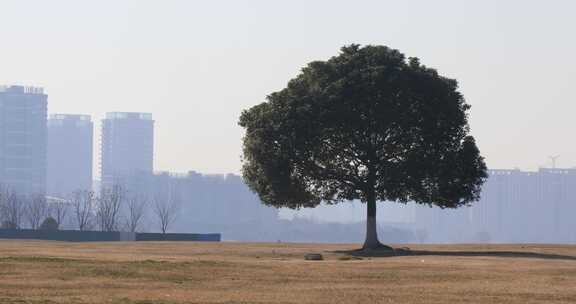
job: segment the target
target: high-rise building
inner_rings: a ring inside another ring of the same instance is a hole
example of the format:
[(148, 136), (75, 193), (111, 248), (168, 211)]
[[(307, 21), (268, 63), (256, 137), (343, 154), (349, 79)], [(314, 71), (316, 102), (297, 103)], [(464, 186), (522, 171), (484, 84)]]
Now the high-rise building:
[(150, 113), (114, 112), (106, 113), (106, 118), (102, 120), (101, 145), (101, 173), (102, 187), (110, 187), (117, 182), (128, 188), (137, 188), (139, 185), (131, 185), (146, 176), (151, 176), (153, 169), (153, 130), (154, 122)]
[(49, 116), (48, 125), (48, 148), (47, 153), (48, 157), (47, 166), (47, 194), (54, 196), (59, 196), (66, 195), (78, 190), (92, 190), (93, 144), (93, 124), (89, 115), (53, 114)]
[(46, 154), (47, 138), (46, 134), (47, 96), (41, 88), (17, 86), (0, 87), (0, 182), (4, 187), (8, 187), (23, 194), (45, 194), (46, 182)]

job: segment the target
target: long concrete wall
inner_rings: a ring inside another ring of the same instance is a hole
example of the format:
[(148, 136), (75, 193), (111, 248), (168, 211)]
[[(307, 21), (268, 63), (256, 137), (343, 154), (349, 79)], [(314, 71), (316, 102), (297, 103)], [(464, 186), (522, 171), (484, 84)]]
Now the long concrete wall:
[(141, 233), (119, 232), (86, 231), (68, 230), (49, 231), (43, 230), (31, 230), (27, 229), (15, 230), (0, 229), (0, 239), (25, 239), (48, 240), (62, 241), (81, 242), (96, 242), (119, 241), (213, 241), (217, 242), (221, 240), (221, 234), (197, 234), (175, 233), (164, 234), (158, 233)]
[(197, 234), (175, 233), (168, 233), (164, 234), (158, 233), (136, 233), (136, 241), (213, 241), (218, 242), (221, 240), (221, 236), (219, 233), (205, 234)]

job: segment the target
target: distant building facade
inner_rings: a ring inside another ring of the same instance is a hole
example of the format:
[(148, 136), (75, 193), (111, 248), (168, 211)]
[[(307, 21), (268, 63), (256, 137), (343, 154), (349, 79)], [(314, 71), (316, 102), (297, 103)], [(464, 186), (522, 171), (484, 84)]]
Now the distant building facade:
[(147, 189), (150, 196), (154, 197), (160, 194), (164, 197), (170, 196), (178, 205), (178, 215), (173, 227), (173, 231), (191, 231), (208, 232), (215, 231), (223, 233), (224, 239), (241, 240), (276, 240), (272, 231), (278, 220), (278, 209), (263, 205), (255, 194), (251, 192), (240, 176), (232, 174), (222, 175), (207, 175), (191, 171), (184, 174), (177, 174), (166, 172), (162, 172), (154, 174)]
[(414, 226), (417, 230), (426, 231), (429, 242), (525, 242), (576, 243), (576, 221), (574, 217), (576, 213), (576, 169), (557, 169), (543, 168), (535, 172), (516, 170), (489, 170), (487, 182), (483, 185), (480, 201), (472, 203), (471, 207), (462, 207), (454, 210), (416, 206)]
[(67, 195), (78, 190), (92, 190), (93, 148), (93, 124), (89, 115), (55, 114), (51, 114), (48, 120), (47, 181), (47, 193), (52, 196), (60, 196)]
[(150, 177), (153, 171), (154, 121), (150, 113), (119, 112), (110, 112), (106, 114), (106, 118), (102, 120), (100, 166), (102, 187), (111, 187), (114, 183), (119, 183), (130, 189), (141, 189), (146, 182), (139, 179)]
[(47, 113), (47, 96), (41, 88), (17, 86), (0, 87), (0, 184), (23, 194), (44, 194), (46, 189), (46, 164), (47, 142), (47, 127), (46, 123)]

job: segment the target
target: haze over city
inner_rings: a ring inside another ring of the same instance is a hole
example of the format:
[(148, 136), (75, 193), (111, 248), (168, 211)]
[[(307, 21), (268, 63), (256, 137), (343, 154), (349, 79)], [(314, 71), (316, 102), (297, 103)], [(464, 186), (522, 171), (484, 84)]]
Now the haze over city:
[[(58, 0), (54, 1), (4, 1), (0, 11), (0, 33), (3, 38), (0, 60), (0, 84), (40, 86), (48, 96), (48, 113), (90, 114), (94, 124), (92, 179), (101, 180), (101, 121), (108, 112), (150, 112), (153, 120), (153, 171), (240, 174), (243, 130), (238, 124), (240, 112), (264, 101), (267, 95), (284, 87), (309, 61), (329, 59), (341, 46), (353, 43), (368, 45), (390, 45), (459, 81), (460, 90), (472, 108), (470, 115), (471, 133), (475, 138), (489, 168), (535, 170), (541, 167), (569, 168), (575, 165), (576, 145), (571, 139), (574, 121), (571, 117), (576, 107), (570, 102), (576, 95), (571, 86), (575, 76), (576, 59), (571, 56), (576, 49), (576, 41), (568, 38), (576, 24), (570, 14), (576, 5), (569, 1), (554, 1), (552, 5), (536, 1), (485, 1), (481, 3), (406, 1), (366, 1), (352, 5), (344, 1), (272, 3), (264, 1), (219, 1), (207, 3), (192, 1), (101, 1), (97, 3)], [(315, 221), (354, 223), (363, 220), (365, 206), (347, 203), (296, 212), (281, 210), (280, 218), (302, 217)], [(379, 212), (381, 221), (407, 223), (415, 221), (414, 206), (384, 204)], [(52, 145), (65, 146), (65, 140)]]
[(0, 303), (165, 303), (289, 303), (293, 304), (372, 303), (576, 303), (576, 143), (574, 139), (576, 104), (576, 0), (459, 1), (455, 0), (358, 1), (182, 0), (4, 0), (0, 2)]
[(49, 113), (79, 113), (92, 115), (95, 123), (95, 138), (99, 137), (99, 121), (108, 111), (136, 111), (153, 113), (156, 122), (154, 169), (184, 172), (191, 170), (207, 173), (239, 173), (242, 130), (237, 124), (240, 111), (265, 100), (266, 95), (281, 89), (308, 61), (329, 59), (343, 45), (352, 43), (389, 45), (458, 80), (463, 94), (472, 108), (470, 119), (471, 128), (489, 168), (519, 168), (532, 170), (551, 165), (548, 156), (560, 155), (557, 166), (570, 167), (576, 165), (576, 143), (572, 140), (576, 69), (576, 40), (571, 39), (576, 23), (572, 15), (576, 7), (573, 1), (484, 1), (475, 3), (458, 1), (363, 1), (351, 3), (346, 1), (293, 1), (281, 3), (266, 1), (217, 1), (207, 2), (185, 1), (3, 1), (0, 7), (0, 34), (2, 41), (0, 52), (0, 83), (42, 86), (49, 95)]

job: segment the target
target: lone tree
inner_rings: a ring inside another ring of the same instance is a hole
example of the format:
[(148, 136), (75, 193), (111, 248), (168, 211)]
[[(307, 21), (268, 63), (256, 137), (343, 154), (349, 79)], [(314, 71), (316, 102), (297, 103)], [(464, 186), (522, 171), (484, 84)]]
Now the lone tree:
[(74, 216), (76, 220), (78, 227), (79, 231), (85, 231), (90, 229), (92, 225), (93, 211), (94, 207), (95, 197), (94, 192), (85, 190), (81, 190), (73, 192), (71, 199)]
[(49, 208), (49, 213), (51, 218), (55, 220), (57, 224), (57, 227), (61, 227), (63, 224), (67, 216), (70, 207), (70, 203), (65, 200), (61, 200), (52, 203)]
[(162, 234), (166, 234), (169, 227), (176, 219), (179, 209), (179, 201), (176, 197), (172, 188), (173, 187), (169, 187), (168, 191), (163, 193), (159, 192), (156, 193), (153, 198), (153, 210), (154, 214), (157, 218)]
[(364, 250), (385, 247), (378, 241), (376, 225), (376, 201), (413, 202), (447, 208), (456, 208), (478, 200), (481, 187), (486, 177), (486, 167), (473, 138), (468, 135), (469, 129), (467, 112), (470, 108), (457, 88), (457, 81), (439, 75), (436, 71), (421, 64), (417, 58), (407, 58), (399, 51), (383, 46), (368, 46), (350, 45), (342, 48), (340, 54), (326, 61), (311, 62), (281, 91), (270, 94), (267, 101), (242, 112), (239, 124), (247, 130), (243, 142), (243, 177), (250, 188), (258, 194), (263, 203), (273, 206), (293, 208), (314, 207), (323, 202), (330, 204), (357, 199), (367, 204), (367, 229)]
[(96, 215), (101, 231), (105, 231), (109, 232), (118, 230), (119, 219), (121, 208), (125, 201), (126, 191), (120, 184), (115, 184), (108, 188), (103, 188), (100, 195), (96, 209)]
[(126, 203), (127, 209), (127, 227), (130, 232), (136, 232), (141, 224), (144, 217), (147, 205), (147, 199), (142, 195), (133, 195), (128, 198)]
[(0, 218), (2, 221), (1, 228), (6, 229), (21, 229), (22, 218), (25, 213), (25, 201), (23, 197), (15, 191), (13, 189), (0, 187)]
[(37, 230), (40, 226), (42, 222), (45, 218), (48, 212), (48, 206), (45, 199), (44, 195), (40, 194), (34, 194), (26, 199), (26, 204), (24, 208), (26, 218), (32, 230)]

